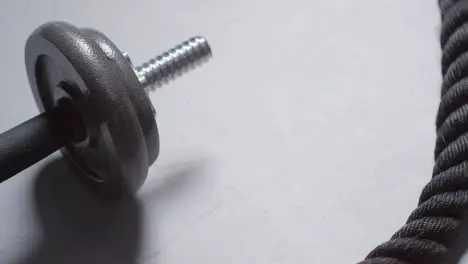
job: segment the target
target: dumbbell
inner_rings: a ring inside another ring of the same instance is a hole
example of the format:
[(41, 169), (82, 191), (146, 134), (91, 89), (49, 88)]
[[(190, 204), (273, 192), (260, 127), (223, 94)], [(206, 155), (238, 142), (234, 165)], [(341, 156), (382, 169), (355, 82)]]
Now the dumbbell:
[(7, 131), (0, 135), (0, 182), (4, 181), (59, 149), (87, 185), (104, 195), (114, 197), (127, 193), (133, 193), (144, 183), (148, 173), (148, 169), (157, 159), (159, 152), (159, 137), (154, 110), (147, 93), (201, 64), (211, 58), (211, 49), (207, 41), (201, 37), (193, 37), (138, 67), (134, 67), (127, 53), (123, 52), (99, 31), (89, 28), (78, 28), (66, 22), (52, 22), (43, 25), (36, 29), (27, 40), (25, 50), (25, 61), (28, 78), (37, 105), (42, 114), (35, 117)]

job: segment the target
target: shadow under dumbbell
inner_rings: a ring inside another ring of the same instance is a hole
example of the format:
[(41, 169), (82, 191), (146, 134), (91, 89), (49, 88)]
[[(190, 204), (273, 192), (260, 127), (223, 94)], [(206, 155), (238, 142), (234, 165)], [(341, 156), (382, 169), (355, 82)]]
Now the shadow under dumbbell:
[[(104, 199), (88, 189), (80, 181), (63, 158), (53, 160), (40, 170), (34, 185), (34, 200), (36, 213), (42, 234), (39, 244), (19, 264), (135, 264), (139, 262), (141, 242), (143, 231), (142, 215), (145, 207), (151, 211), (156, 208), (180, 195), (185, 194), (197, 184), (201, 182), (204, 174), (203, 169), (206, 165), (204, 160), (196, 160), (181, 162), (165, 167), (164, 177), (159, 177), (146, 185), (140, 194), (141, 198), (145, 200), (144, 207), (136, 197), (131, 196), (118, 200), (108, 200)], [(153, 237), (158, 234), (145, 234)]]
[(35, 205), (43, 232), (43, 236), (41, 242), (21, 264), (105, 264), (109, 263), (116, 264), (136, 264), (139, 252), (141, 237), (141, 206), (136, 198), (130, 197), (116, 201), (105, 200), (88, 190), (78, 180), (63, 159), (56, 159), (42, 169), (37, 178), (35, 185)]

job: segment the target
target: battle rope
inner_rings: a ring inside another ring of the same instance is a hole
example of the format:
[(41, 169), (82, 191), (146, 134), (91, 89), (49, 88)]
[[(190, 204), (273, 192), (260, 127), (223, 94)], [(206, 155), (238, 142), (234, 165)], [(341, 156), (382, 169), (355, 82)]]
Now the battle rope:
[(458, 227), (467, 225), (468, 221), (461, 226), (462, 217), (468, 206), (468, 70), (468, 0), (438, 0), (442, 18), (442, 26), (440, 39), (442, 48), (442, 68), (443, 80), (441, 92), (441, 100), (436, 120), (437, 134), (435, 150), (435, 164), (431, 181), (423, 189), (418, 206), (410, 215), (405, 226), (395, 233), (391, 239), (374, 249), (361, 264), (433, 264), (448, 263), (447, 257), (456, 247), (459, 252), (453, 252), (450, 262), (458, 260), (460, 256), (460, 245), (456, 245), (462, 235), (467, 236), (468, 232), (464, 232)]

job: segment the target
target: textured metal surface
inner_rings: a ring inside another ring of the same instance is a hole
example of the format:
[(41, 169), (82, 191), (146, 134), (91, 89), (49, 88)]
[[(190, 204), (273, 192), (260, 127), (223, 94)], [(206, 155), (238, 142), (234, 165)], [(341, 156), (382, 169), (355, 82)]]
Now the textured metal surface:
[(145, 141), (148, 154), (148, 161), (149, 165), (153, 164), (159, 154), (159, 137), (157, 125), (154, 116), (154, 109), (150, 100), (135, 74), (128, 54), (119, 50), (113, 43), (113, 42), (102, 33), (94, 29), (86, 28), (81, 30), (88, 38), (92, 40), (101, 48), (108, 58), (114, 61), (120, 69), (120, 75), (126, 83), (127, 90), (126, 91), (132, 103), (132, 105), (136, 113), (143, 133), (145, 137)]
[(212, 52), (207, 40), (200, 36), (196, 36), (182, 43), (145, 63), (135, 68), (136, 73), (142, 85), (146, 88), (152, 90), (168, 82), (185, 73), (206, 61), (212, 56)]
[(121, 67), (115, 60), (111, 60), (103, 49), (79, 29), (69, 24), (60, 22), (46, 24), (38, 28), (29, 38), (26, 44), (26, 65), (30, 84), (39, 108), (43, 111), (51, 110), (58, 102), (65, 100), (69, 102), (76, 108), (80, 115), (86, 131), (85, 139), (67, 145), (63, 152), (87, 177), (81, 177), (89, 184), (105, 195), (116, 196), (128, 191), (136, 191), (146, 177), (149, 163), (145, 139), (138, 117), (128, 93), (128, 89), (139, 89), (139, 86), (129, 87), (129, 83)]

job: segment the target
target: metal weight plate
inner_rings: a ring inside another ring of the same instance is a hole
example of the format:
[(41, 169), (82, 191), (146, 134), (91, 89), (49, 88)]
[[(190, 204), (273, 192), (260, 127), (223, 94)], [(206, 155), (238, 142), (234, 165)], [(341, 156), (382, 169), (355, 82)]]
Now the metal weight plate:
[(147, 175), (149, 161), (145, 138), (136, 111), (128, 94), (129, 84), (121, 74), (121, 69), (117, 63), (109, 58), (101, 47), (79, 29), (67, 23), (59, 22), (52, 22), (39, 27), (27, 40), (25, 52), (26, 66), (29, 80), (37, 105), (41, 111), (48, 111), (55, 107), (62, 102), (66, 102), (72, 105), (80, 115), (85, 131), (83, 138), (66, 146), (62, 151), (67, 158), (78, 168), (84, 181), (103, 194), (110, 196), (119, 196), (125, 193), (136, 191), (143, 183)]
[(127, 90), (126, 90), (138, 117), (142, 131), (145, 137), (149, 160), (149, 164), (152, 165), (157, 158), (159, 153), (159, 137), (158, 130), (155, 118), (155, 111), (151, 102), (147, 94), (138, 79), (133, 68), (131, 61), (123, 55), (122, 51), (106, 36), (102, 33), (94, 29), (88, 28), (82, 28), (81, 32), (98, 45), (110, 60), (114, 61), (121, 71), (120, 75), (124, 80), (126, 84)]

